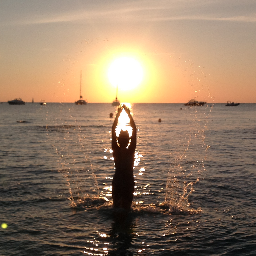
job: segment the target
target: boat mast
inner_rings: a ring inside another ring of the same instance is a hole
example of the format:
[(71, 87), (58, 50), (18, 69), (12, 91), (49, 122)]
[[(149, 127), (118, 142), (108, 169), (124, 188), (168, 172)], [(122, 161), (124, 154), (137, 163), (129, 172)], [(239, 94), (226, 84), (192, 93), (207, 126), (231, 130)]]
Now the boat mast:
[(82, 69), (80, 72), (80, 99), (82, 99), (83, 98), (81, 92), (82, 78)]
[(116, 101), (117, 99), (118, 89), (118, 85), (116, 88)]

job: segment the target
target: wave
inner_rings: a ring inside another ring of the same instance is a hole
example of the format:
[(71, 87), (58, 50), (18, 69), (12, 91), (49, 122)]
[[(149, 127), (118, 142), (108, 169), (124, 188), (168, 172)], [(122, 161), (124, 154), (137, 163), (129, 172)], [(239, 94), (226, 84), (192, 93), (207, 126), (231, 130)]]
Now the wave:
[(37, 126), (38, 129), (41, 129), (53, 132), (58, 132), (68, 130), (74, 129), (73, 130), (77, 129), (90, 128), (99, 128), (99, 129), (107, 127), (104, 125), (45, 125), (43, 126)]
[(2, 201), (0, 202), (0, 206), (7, 207), (11, 205), (12, 207), (24, 205), (29, 205), (37, 203), (52, 202), (56, 202), (67, 201), (67, 198), (51, 197), (47, 197), (49, 198), (39, 198), (27, 200), (23, 199), (17, 200), (12, 200)]
[[(183, 207), (175, 205), (175, 206), (166, 201), (158, 204), (147, 204), (139, 205), (135, 202), (133, 202), (131, 210), (128, 212), (132, 215), (157, 214), (172, 215), (188, 215), (199, 214), (202, 212), (201, 208), (195, 209), (188, 207)], [(112, 212), (115, 214), (122, 213), (127, 211), (123, 209), (114, 209), (112, 203), (107, 198), (99, 197), (87, 197), (81, 198), (78, 197), (74, 198), (68, 198), (71, 202), (71, 208), (75, 210), (94, 210), (92, 209), (99, 210), (107, 210)]]
[(76, 210), (84, 210), (93, 208), (97, 209), (100, 206), (104, 206), (102, 205), (108, 206), (109, 204), (108, 200), (107, 198), (97, 197), (72, 197), (68, 199), (71, 201), (71, 208), (75, 209)]
[(17, 120), (17, 123), (32, 123), (30, 121), (22, 120)]

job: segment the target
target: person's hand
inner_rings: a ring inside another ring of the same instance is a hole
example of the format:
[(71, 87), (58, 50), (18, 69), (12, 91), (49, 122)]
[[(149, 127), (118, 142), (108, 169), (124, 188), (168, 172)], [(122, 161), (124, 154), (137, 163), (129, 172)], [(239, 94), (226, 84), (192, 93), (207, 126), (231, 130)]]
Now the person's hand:
[(123, 103), (123, 107), (128, 114), (130, 114), (130, 109), (124, 104)]

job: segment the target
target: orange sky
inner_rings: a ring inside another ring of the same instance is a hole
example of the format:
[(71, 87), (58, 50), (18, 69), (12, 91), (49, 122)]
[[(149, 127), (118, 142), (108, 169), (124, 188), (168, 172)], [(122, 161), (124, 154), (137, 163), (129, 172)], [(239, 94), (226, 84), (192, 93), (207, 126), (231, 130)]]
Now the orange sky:
[[(0, 2), (0, 31), (1, 35), (0, 46), (0, 101), (4, 102), (19, 97), (28, 102), (32, 100), (39, 101), (44, 100), (48, 102), (75, 102), (79, 97), (80, 69), (83, 73), (82, 93), (87, 102), (113, 102), (116, 93), (115, 89), (109, 82), (107, 76), (108, 67), (112, 60), (122, 54), (126, 54), (139, 60), (145, 72), (144, 79), (140, 86), (130, 91), (118, 90), (118, 98), (125, 102), (160, 102), (173, 103), (186, 102), (192, 98), (209, 102), (225, 102), (229, 100), (239, 102), (256, 102), (256, 49), (254, 45), (256, 38), (256, 20), (252, 10), (256, 8), (254, 1), (248, 1), (244, 4), (237, 0), (218, 1), (209, 3), (204, 1), (196, 0), (186, 3), (179, 1), (142, 1), (138, 2), (130, 1), (125, 2), (117, 0), (114, 5), (111, 1), (71, 1), (30, 1), (22, 2), (13, 0)], [(232, 3), (232, 7), (228, 6), (228, 2)]]

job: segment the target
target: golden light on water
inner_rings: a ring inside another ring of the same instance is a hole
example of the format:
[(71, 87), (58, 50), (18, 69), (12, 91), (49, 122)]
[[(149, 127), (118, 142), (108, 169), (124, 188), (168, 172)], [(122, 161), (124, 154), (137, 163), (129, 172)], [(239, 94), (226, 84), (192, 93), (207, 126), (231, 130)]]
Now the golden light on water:
[(123, 56), (114, 60), (110, 65), (108, 69), (108, 78), (110, 82), (114, 87), (118, 87), (118, 89), (125, 90), (130, 90), (135, 88), (142, 82), (144, 75), (144, 71), (140, 62), (136, 59), (132, 57), (124, 56)]

